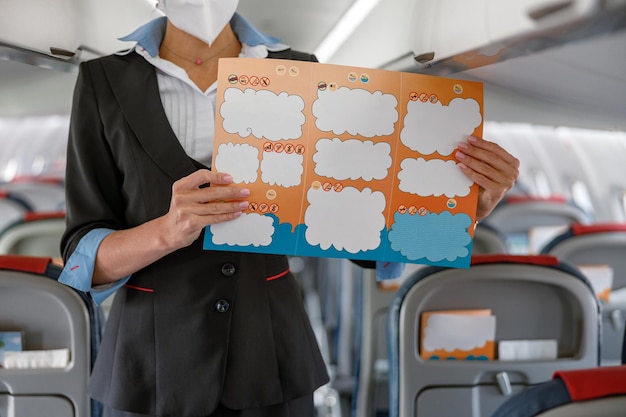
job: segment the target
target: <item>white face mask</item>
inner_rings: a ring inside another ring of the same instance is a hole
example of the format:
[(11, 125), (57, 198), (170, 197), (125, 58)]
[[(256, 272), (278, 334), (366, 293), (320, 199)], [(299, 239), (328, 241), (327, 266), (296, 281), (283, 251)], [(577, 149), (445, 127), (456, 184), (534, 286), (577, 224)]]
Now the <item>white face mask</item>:
[(238, 5), (238, 0), (159, 0), (159, 8), (176, 27), (198, 38), (211, 45), (225, 26), (229, 23), (235, 12)]

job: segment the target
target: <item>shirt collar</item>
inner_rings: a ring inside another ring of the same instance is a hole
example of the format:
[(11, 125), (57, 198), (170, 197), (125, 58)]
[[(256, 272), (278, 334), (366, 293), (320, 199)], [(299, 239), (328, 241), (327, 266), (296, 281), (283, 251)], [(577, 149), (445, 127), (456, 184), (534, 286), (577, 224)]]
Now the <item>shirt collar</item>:
[[(165, 34), (167, 20), (167, 16), (161, 16), (141, 26), (131, 33), (118, 39), (122, 41), (133, 41), (146, 50), (153, 57), (157, 56), (160, 44)], [(260, 45), (266, 46), (269, 51), (278, 51), (288, 49), (288, 46), (280, 43), (280, 39), (264, 34), (251, 25), (243, 16), (236, 13), (230, 21), (232, 29), (242, 43), (252, 47)]]

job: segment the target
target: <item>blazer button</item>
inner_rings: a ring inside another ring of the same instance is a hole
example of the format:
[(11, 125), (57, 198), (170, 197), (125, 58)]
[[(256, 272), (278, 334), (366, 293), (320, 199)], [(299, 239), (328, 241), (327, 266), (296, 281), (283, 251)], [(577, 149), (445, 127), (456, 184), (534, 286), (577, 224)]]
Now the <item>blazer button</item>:
[(217, 301), (215, 305), (216, 311), (220, 313), (224, 313), (228, 311), (230, 307), (230, 305), (228, 301), (223, 299), (221, 299)]
[(226, 277), (231, 277), (235, 274), (236, 270), (235, 266), (231, 263), (226, 263), (222, 265), (221, 270), (222, 275)]

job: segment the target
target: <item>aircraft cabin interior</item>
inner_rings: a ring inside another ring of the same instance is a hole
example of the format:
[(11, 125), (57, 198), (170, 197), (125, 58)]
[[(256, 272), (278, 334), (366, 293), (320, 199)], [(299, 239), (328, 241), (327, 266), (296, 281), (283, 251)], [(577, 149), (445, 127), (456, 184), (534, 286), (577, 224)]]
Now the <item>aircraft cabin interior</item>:
[[(399, 276), (382, 280), (376, 269), (344, 256), (289, 256), (289, 268), (299, 283), (304, 304), (331, 380), (314, 392), (316, 417), (527, 417), (625, 416), (626, 404), (626, 0), (238, 0), (237, 12), (257, 29), (297, 51), (313, 54), (322, 66), (423, 75), (481, 85), (482, 137), (500, 145), (520, 161), (518, 180), (489, 216), (474, 225), (467, 268), (434, 263), (407, 262)], [(82, 62), (133, 48), (135, 43), (118, 40), (142, 25), (163, 15), (155, 0), (0, 0), (0, 417), (102, 417), (102, 405), (87, 396), (88, 383), (115, 295), (97, 304), (89, 294), (56, 282), (64, 266), (59, 244), (66, 227), (66, 176), (67, 148), (74, 89)], [(555, 381), (566, 384), (568, 401), (532, 412), (532, 407), (547, 398)], [(430, 350), (427, 329), (443, 344)]]

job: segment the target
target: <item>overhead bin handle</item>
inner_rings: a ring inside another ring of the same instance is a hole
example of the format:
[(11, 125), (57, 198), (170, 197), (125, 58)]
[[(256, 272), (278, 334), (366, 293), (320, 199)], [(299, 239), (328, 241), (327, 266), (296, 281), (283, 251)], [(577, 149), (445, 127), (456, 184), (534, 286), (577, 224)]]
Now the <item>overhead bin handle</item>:
[(435, 56), (435, 52), (428, 52), (415, 56), (414, 59), (415, 61), (421, 64), (424, 64), (428, 62), (433, 60)]
[(50, 47), (50, 53), (57, 56), (70, 57), (68, 58), (74, 57), (75, 54), (76, 53), (62, 48), (52, 47)]
[(540, 20), (560, 12), (573, 6), (575, 2), (574, 0), (563, 0), (561, 1), (553, 2), (549, 4), (532, 9), (528, 13), (529, 17), (536, 21)]

